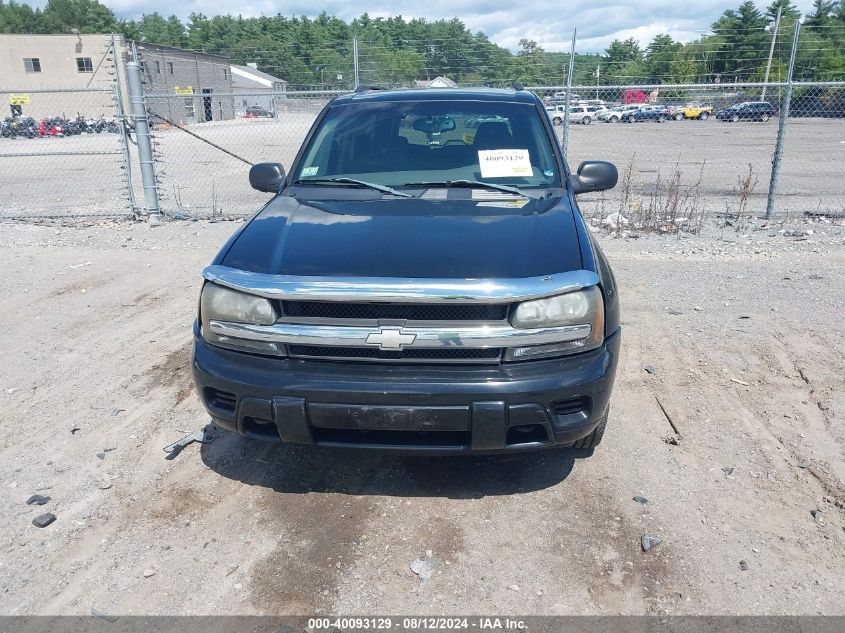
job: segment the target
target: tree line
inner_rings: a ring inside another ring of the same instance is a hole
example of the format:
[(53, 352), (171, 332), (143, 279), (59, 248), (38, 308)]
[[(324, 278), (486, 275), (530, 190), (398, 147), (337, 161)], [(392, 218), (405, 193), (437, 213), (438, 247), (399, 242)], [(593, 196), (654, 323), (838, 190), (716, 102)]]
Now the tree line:
[[(350, 86), (352, 81), (352, 40), (358, 37), (361, 83), (400, 85), (444, 75), (462, 84), (506, 85), (518, 81), (528, 85), (563, 85), (570, 61), (568, 53), (545, 51), (536, 41), (522, 39), (515, 53), (494, 43), (483, 32), (471, 32), (460, 19), (436, 20), (370, 17), (366, 14), (347, 22), (324, 12), (315, 18), (276, 15), (247, 18), (239, 16), (214, 16), (192, 13), (186, 21), (153, 13), (136, 20), (119, 20), (110, 9), (95, 0), (49, 0), (43, 9), (14, 1), (4, 4), (0, 1), (0, 33), (120, 33), (134, 40), (229, 55), (234, 64), (256, 63), (259, 69), (299, 86)], [(589, 85), (761, 81), (765, 72), (772, 35), (770, 27), (780, 9), (781, 17), (770, 78), (774, 82), (785, 78), (795, 21), (802, 20), (796, 64), (796, 80), (845, 80), (845, 0), (815, 0), (812, 11), (804, 17), (790, 0), (775, 0), (763, 10), (749, 0), (724, 13), (711, 26), (711, 32), (694, 41), (682, 43), (665, 34), (656, 35), (644, 49), (636, 39), (614, 40), (602, 54), (576, 54), (573, 83)]]

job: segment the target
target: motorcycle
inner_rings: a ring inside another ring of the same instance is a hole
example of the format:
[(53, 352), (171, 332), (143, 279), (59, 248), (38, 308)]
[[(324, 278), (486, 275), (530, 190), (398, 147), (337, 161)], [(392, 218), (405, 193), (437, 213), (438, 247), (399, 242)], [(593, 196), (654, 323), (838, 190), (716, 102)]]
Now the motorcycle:
[(31, 139), (37, 136), (36, 129), (37, 131), (37, 125), (34, 118), (25, 116), (19, 116), (17, 117), (13, 117), (11, 124), (17, 136)]
[(0, 121), (0, 138), (17, 138), (17, 132), (16, 128), (12, 124), (12, 120), (10, 116), (4, 120)]
[(66, 135), (79, 135), (83, 133), (90, 133), (87, 121), (82, 115), (78, 115), (75, 119), (68, 121), (66, 131)]
[(38, 127), (37, 132), (38, 135), (44, 137), (50, 136), (63, 137), (65, 134), (65, 125), (61, 125), (61, 123), (65, 123), (63, 119), (57, 118), (46, 118), (41, 120)]

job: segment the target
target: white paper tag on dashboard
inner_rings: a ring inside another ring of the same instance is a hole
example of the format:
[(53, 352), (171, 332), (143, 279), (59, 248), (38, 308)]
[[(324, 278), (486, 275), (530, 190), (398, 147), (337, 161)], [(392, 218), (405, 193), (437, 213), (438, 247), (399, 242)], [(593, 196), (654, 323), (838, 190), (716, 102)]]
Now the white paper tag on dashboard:
[(496, 149), (494, 150), (479, 150), (478, 155), (481, 174), (482, 178), (517, 177), (530, 177), (533, 173), (530, 161), (528, 149)]

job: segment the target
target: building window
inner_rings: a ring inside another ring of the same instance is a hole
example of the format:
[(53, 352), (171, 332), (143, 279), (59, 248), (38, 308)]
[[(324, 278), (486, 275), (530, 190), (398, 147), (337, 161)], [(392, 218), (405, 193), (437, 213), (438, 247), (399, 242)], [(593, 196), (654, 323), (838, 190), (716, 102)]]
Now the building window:
[(41, 69), (40, 58), (25, 58), (23, 60), (26, 73), (40, 73)]
[(93, 73), (93, 68), (92, 59), (89, 57), (76, 57), (77, 68), (78, 72), (83, 73)]
[(186, 119), (191, 120), (195, 119), (194, 98), (185, 98), (185, 109)]
[(173, 75), (174, 73), (174, 67), (172, 62), (167, 62), (169, 74)]
[(160, 63), (157, 59), (155, 62), (155, 69), (157, 74), (161, 74), (161, 70)]

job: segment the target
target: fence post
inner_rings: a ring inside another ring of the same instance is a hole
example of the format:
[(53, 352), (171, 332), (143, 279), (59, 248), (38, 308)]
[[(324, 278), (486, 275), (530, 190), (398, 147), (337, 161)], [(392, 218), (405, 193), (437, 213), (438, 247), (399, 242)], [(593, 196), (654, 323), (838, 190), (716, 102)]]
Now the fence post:
[(770, 220), (774, 212), (777, 183), (779, 172), (791, 99), (793, 88), (793, 75), (800, 29), (800, 21), (796, 19), (786, 85), (780, 111), (778, 132), (772, 165), (765, 218)]
[(130, 105), (134, 122), (143, 190), (144, 190), (145, 208), (150, 217), (152, 223), (160, 222), (160, 210), (154, 168), (154, 161), (141, 77), (141, 67), (139, 61), (135, 60), (126, 63), (127, 79)]
[(353, 52), (354, 74), (354, 87), (356, 91), (359, 86), (359, 57), (358, 42), (358, 38), (356, 35), (353, 39)]
[(574, 60), (576, 40), (577, 28), (573, 30), (569, 63), (569, 67), (567, 75), (566, 88), (566, 101), (564, 111), (564, 115), (562, 141), (562, 151), (564, 160), (567, 160), (568, 139), (569, 131), (569, 124), (572, 78), (574, 70)]

